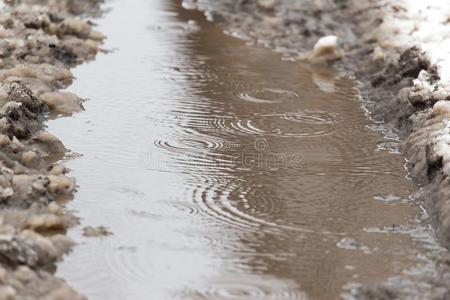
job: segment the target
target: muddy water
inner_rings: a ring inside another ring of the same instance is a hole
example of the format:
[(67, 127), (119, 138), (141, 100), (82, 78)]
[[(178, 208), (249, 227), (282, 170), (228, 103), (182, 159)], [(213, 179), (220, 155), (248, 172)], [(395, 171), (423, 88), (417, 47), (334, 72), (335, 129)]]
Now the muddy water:
[(60, 265), (58, 273), (77, 289), (93, 299), (337, 299), (348, 282), (368, 283), (398, 274), (417, 263), (421, 245), (406, 234), (404, 229), (416, 226), (419, 209), (408, 197), (413, 190), (412, 185), (405, 177), (402, 156), (381, 150), (383, 136), (371, 130), (356, 95), (354, 83), (330, 69), (316, 68), (295, 62), (282, 61), (279, 55), (225, 35), (215, 26), (206, 22), (200, 13), (183, 10), (179, 3), (167, 1), (119, 0), (108, 3), (113, 10), (99, 21), (99, 29), (109, 37), (106, 47), (117, 50), (75, 70), (77, 80), (70, 90), (87, 98), (86, 111), (73, 117), (55, 120), (49, 124), (50, 130), (62, 139), (72, 152), (68, 163), (80, 185), (76, 200), (71, 205), (82, 219), (82, 225), (106, 225), (114, 232), (114, 236), (91, 240), (81, 236), (81, 227), (70, 233), (81, 245)]

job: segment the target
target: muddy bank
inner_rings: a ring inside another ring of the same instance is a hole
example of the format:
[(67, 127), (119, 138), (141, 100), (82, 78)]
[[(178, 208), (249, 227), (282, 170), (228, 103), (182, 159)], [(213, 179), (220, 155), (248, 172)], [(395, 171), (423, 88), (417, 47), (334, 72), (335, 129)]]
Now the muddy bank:
[[(209, 19), (221, 24), (229, 34), (239, 37), (251, 43), (261, 43), (281, 53), (286, 60), (306, 59), (315, 64), (331, 64), (356, 77), (364, 106), (375, 124), (374, 129), (382, 132), (386, 138), (381, 148), (393, 152), (403, 151), (407, 159), (410, 175), (420, 188), (414, 198), (426, 207), (430, 217), (425, 220), (433, 224), (440, 242), (446, 247), (450, 247), (450, 185), (448, 177), (450, 171), (449, 140), (450, 93), (445, 51), (435, 51), (441, 47), (446, 50), (445, 37), (449, 35), (444, 27), (449, 25), (445, 9), (433, 2), (428, 6), (420, 5), (414, 1), (337, 1), (295, 1), (273, 0), (245, 1), (201, 1), (184, 1), (184, 8), (204, 10)], [(353, 289), (352, 293), (360, 298), (376, 299), (413, 298), (441, 299), (449, 296), (448, 256), (431, 257), (435, 267), (425, 274), (410, 272), (403, 277), (387, 280), (384, 284)], [(439, 32), (439, 37), (429, 37), (430, 31)], [(317, 44), (319, 38), (329, 36)]]
[(65, 235), (66, 229), (77, 223), (77, 219), (63, 207), (73, 195), (75, 188), (75, 180), (67, 175), (67, 169), (57, 162), (65, 155), (65, 148), (59, 139), (46, 131), (44, 122), (48, 119), (68, 115), (82, 110), (82, 99), (73, 94), (59, 91), (71, 84), (73, 78), (70, 67), (94, 58), (103, 39), (102, 35), (92, 29), (93, 25), (86, 17), (98, 14), (100, 1), (43, 1), (24, 0), (20, 1), (7, 1), (2, 5), (0, 19), (0, 214), (0, 299), (83, 299), (62, 280), (53, 275), (55, 264), (72, 248), (73, 242)]

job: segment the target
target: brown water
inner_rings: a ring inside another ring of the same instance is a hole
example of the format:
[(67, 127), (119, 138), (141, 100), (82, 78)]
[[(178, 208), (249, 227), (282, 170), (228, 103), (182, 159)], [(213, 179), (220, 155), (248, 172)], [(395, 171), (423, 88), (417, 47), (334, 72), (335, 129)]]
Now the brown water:
[(73, 117), (55, 120), (50, 123), (50, 131), (61, 137), (70, 150), (83, 155), (67, 162), (80, 186), (76, 199), (71, 205), (82, 219), (82, 225), (106, 225), (114, 232), (114, 236), (90, 240), (81, 236), (81, 227), (70, 233), (80, 244), (60, 266), (58, 272), (78, 290), (93, 299), (338, 299), (346, 283), (353, 282), (363, 283), (379, 281), (417, 264), (422, 244), (403, 233), (416, 226), (419, 209), (408, 197), (413, 190), (412, 183), (405, 178), (402, 156), (377, 149), (384, 139), (380, 134), (370, 130), (352, 81), (330, 69), (313, 67), (295, 62), (282, 61), (280, 55), (224, 35), (215, 25), (206, 22), (200, 13), (183, 10), (179, 3), (170, 1), (118, 0), (107, 4), (114, 9), (99, 21), (99, 29), (109, 37), (106, 47), (118, 49), (74, 70), (77, 80), (70, 90), (87, 98), (86, 111)]

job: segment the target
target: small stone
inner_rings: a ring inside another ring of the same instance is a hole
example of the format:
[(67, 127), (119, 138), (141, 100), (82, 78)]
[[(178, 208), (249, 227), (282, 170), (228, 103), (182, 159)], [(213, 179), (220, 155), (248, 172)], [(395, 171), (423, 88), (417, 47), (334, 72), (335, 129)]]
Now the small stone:
[(30, 166), (34, 164), (38, 158), (38, 155), (33, 151), (26, 151), (22, 153), (22, 155), (21, 162), (26, 166)]
[(10, 144), (11, 141), (8, 136), (1, 134), (0, 137), (0, 147), (6, 146)]
[(83, 235), (86, 237), (98, 237), (112, 235), (112, 232), (107, 228), (103, 226), (94, 227), (90, 226), (86, 226), (88, 227), (83, 228)]
[(16, 291), (13, 287), (9, 286), (0, 286), (0, 300), (14, 300), (16, 297), (17, 292)]
[(66, 167), (60, 164), (56, 164), (52, 166), (49, 172), (50, 175), (54, 175), (56, 176), (60, 175), (64, 175), (67, 171)]
[(36, 231), (62, 230), (63, 230), (67, 227), (66, 226), (60, 217), (53, 214), (45, 214), (41, 215), (34, 215), (30, 217), (27, 221), (25, 226)]
[(380, 62), (385, 60), (386, 59), (386, 55), (382, 49), (381, 47), (377, 46), (374, 50), (372, 56), (372, 61), (376, 62)]
[(55, 202), (51, 202), (48, 206), (49, 211), (54, 214), (59, 214), (61, 211), (61, 207)]
[(0, 187), (0, 200), (4, 201), (5, 200), (9, 199), (14, 193), (13, 189), (10, 187), (4, 188)]
[(7, 271), (3, 268), (0, 267), (0, 283), (4, 283), (6, 279), (7, 275)]
[(47, 104), (50, 110), (58, 113), (65, 114), (69, 115), (75, 112), (79, 112), (83, 110), (82, 103), (82, 99), (72, 93), (66, 92), (48, 92), (41, 95), (40, 94), (40, 98), (43, 102)]
[(98, 42), (104, 40), (105, 36), (99, 32), (97, 31), (91, 31), (89, 37), (89, 39), (93, 40)]
[(258, 0), (257, 2), (259, 7), (260, 7), (266, 10), (273, 10), (273, 9), (275, 5), (275, 1), (273, 0)]
[(66, 176), (62, 175), (54, 176), (56, 175), (49, 175), (48, 177), (50, 181), (49, 187), (49, 191), (54, 194), (63, 194), (70, 193), (74, 188), (74, 180)]

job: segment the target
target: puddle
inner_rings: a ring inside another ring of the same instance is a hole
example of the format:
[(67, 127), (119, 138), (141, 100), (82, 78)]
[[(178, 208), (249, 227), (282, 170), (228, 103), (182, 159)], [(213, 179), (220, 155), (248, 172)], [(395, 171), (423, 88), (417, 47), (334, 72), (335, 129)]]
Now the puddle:
[(74, 70), (76, 80), (69, 90), (89, 100), (85, 104), (86, 111), (69, 118), (51, 120), (48, 128), (65, 142), (66, 147), (83, 155), (68, 161), (80, 187), (75, 201), (70, 204), (82, 219), (82, 226), (106, 225), (115, 235), (97, 239), (83, 238), (81, 226), (70, 233), (81, 244), (59, 266), (58, 274), (91, 299), (330, 299), (339, 297), (344, 286), (350, 282), (366, 283), (378, 281), (397, 274), (420, 263), (421, 243), (407, 234), (386, 230), (366, 230), (372, 228), (415, 228), (421, 209), (410, 201), (393, 201), (397, 199), (409, 199), (414, 187), (405, 177), (402, 156), (380, 150), (378, 146), (383, 140), (381, 133), (372, 131), (359, 101), (354, 82), (331, 70), (281, 60), (281, 56), (261, 47), (247, 46), (244, 42), (222, 34), (219, 28), (205, 21), (200, 13), (184, 10), (179, 3), (169, 1), (118, 0), (107, 3), (112, 9), (99, 23), (99, 30), (108, 36), (107, 47), (118, 49)]

